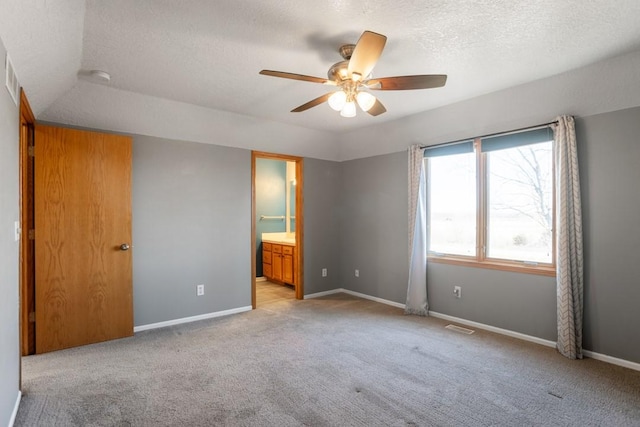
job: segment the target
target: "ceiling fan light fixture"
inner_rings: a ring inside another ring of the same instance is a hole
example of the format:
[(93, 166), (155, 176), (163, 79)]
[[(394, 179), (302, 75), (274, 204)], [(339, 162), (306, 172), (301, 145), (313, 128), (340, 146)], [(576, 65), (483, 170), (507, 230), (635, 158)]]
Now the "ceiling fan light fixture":
[(372, 108), (376, 101), (376, 97), (368, 92), (362, 91), (357, 94), (356, 98), (357, 102), (360, 107), (364, 112), (368, 112)]
[(355, 102), (351, 101), (345, 104), (341, 111), (340, 115), (343, 117), (349, 118), (357, 116), (356, 115), (356, 109)]
[(343, 117), (355, 117), (357, 110), (355, 106), (356, 102), (362, 110), (375, 117), (387, 111), (384, 105), (374, 96), (367, 92), (371, 90), (395, 90), (399, 91), (436, 88), (444, 86), (448, 77), (444, 74), (395, 76), (373, 79), (372, 71), (381, 55), (387, 40), (386, 36), (370, 31), (364, 31), (356, 44), (344, 45), (339, 50), (340, 54), (344, 60), (333, 64), (327, 72), (327, 79), (294, 73), (270, 70), (261, 70), (259, 74), (277, 77), (322, 84), (335, 87), (336, 92), (328, 92), (291, 110), (295, 114), (327, 102), (333, 110), (339, 111)]
[(346, 93), (341, 90), (333, 93), (328, 99), (328, 103), (331, 108), (336, 111), (341, 111), (344, 107), (346, 103), (347, 97)]

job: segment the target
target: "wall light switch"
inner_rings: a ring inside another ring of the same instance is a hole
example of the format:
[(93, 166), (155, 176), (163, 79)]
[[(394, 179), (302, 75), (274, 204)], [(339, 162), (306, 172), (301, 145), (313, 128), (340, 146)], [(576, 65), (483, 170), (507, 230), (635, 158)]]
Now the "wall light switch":
[(359, 271), (360, 270), (356, 269), (354, 275), (355, 273), (355, 277), (359, 277)]
[(201, 284), (197, 285), (197, 296), (203, 296), (204, 294), (204, 284)]
[(327, 277), (328, 271), (327, 273), (327, 268), (323, 268), (322, 271), (322, 277)]
[(19, 221), (15, 221), (14, 224), (14, 238), (17, 243), (20, 239), (21, 231), (20, 223)]

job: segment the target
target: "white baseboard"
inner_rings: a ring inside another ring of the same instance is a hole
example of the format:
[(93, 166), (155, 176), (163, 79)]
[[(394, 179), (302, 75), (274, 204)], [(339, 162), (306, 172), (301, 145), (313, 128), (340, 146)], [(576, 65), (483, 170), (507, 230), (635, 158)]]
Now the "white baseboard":
[(342, 292), (358, 297), (369, 300), (384, 304), (403, 309), (405, 308), (405, 304), (399, 303), (392, 301), (376, 297), (371, 296), (357, 292), (345, 289), (341, 289)]
[(350, 295), (384, 304), (403, 309), (405, 308), (405, 304), (403, 304), (388, 300), (349, 290), (342, 288), (335, 289), (307, 295), (304, 296), (305, 299), (311, 299), (325, 296), (338, 293), (345, 293)]
[[(511, 337), (542, 345), (547, 347), (556, 348), (556, 342), (517, 332), (496, 327), (432, 311), (429, 311), (429, 316), (481, 329)], [(305, 295), (305, 299), (315, 298), (337, 293), (344, 293), (400, 308), (405, 308), (406, 305), (341, 288), (317, 293)], [(586, 350), (583, 351), (584, 356), (597, 360), (638, 371), (640, 371), (640, 363), (633, 362)]]
[(267, 278), (263, 276), (258, 276), (260, 277), (256, 277), (255, 281), (258, 282), (266, 282), (267, 280)]
[(640, 371), (640, 363), (637, 363), (614, 357), (594, 352), (587, 350), (583, 350), (584, 356), (597, 360), (627, 368), (637, 371)]
[[(430, 316), (474, 327), (496, 333), (520, 339), (556, 349), (556, 342), (496, 327), (443, 314), (431, 311), (428, 312)], [(583, 349), (584, 356), (597, 360), (638, 371), (640, 371), (640, 363), (633, 362), (618, 358)]]
[(8, 427), (13, 427), (18, 411), (21, 400), (22, 393), (19, 389), (15, 405), (13, 411), (9, 420)]
[(233, 309), (210, 313), (194, 316), (182, 318), (145, 325), (137, 326), (134, 327), (134, 333), (143, 331), (177, 325), (207, 319), (235, 314), (252, 310), (252, 306), (246, 306)]
[(310, 299), (322, 297), (333, 294), (339, 293), (343, 293), (345, 291), (341, 288), (311, 294), (304, 295), (304, 299)]
[(551, 341), (521, 333), (496, 327), (456, 317), (443, 314), (437, 312), (429, 311), (428, 314), (433, 317), (477, 328), (523, 340), (549, 347), (556, 348), (556, 342)]

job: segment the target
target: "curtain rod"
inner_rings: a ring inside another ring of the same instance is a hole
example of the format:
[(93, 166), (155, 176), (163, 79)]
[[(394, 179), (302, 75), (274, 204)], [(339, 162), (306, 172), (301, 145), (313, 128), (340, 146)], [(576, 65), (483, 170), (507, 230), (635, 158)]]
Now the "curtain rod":
[(485, 138), (512, 133), (539, 128), (547, 127), (551, 125), (558, 124), (557, 120), (549, 122), (536, 125), (499, 132), (478, 136), (471, 138), (467, 138), (454, 141), (441, 143), (432, 145), (420, 145), (420, 149), (428, 148), (432, 148), (446, 146), (474, 140), (478, 138)]

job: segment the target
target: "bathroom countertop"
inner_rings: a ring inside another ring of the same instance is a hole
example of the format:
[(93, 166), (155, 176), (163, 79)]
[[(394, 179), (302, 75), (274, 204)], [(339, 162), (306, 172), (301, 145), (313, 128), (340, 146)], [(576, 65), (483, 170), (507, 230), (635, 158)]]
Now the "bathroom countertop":
[(264, 239), (263, 237), (263, 242), (275, 244), (283, 244), (296, 246), (294, 245), (296, 244), (295, 239), (286, 238), (288, 239), (276, 239), (272, 238)]
[(262, 233), (262, 241), (268, 243), (277, 244), (296, 245), (295, 237), (295, 233), (287, 233), (282, 232), (278, 233)]

